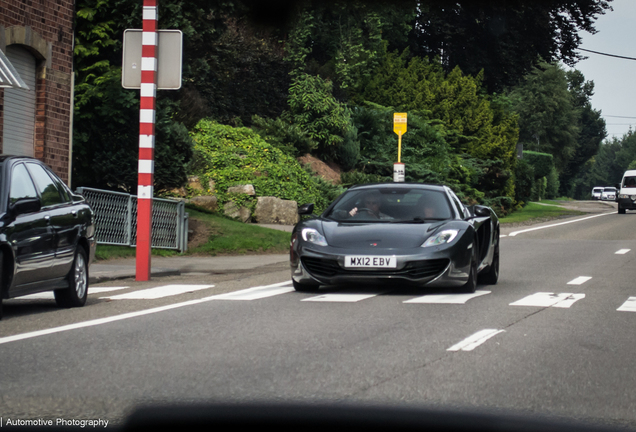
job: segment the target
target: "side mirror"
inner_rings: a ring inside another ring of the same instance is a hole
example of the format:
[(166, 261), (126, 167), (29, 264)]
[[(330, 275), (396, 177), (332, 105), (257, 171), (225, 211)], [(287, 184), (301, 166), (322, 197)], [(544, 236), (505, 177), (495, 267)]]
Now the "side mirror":
[(299, 207), (298, 210), (298, 214), (301, 215), (311, 215), (313, 212), (314, 208), (314, 204), (312, 203), (307, 203), (309, 204), (304, 204)]
[(9, 210), (16, 216), (22, 214), (39, 212), (41, 209), (41, 203), (39, 198), (23, 198), (16, 201), (9, 206)]
[(479, 205), (474, 205), (473, 208), (473, 213), (475, 217), (489, 217), (490, 215), (490, 211), (488, 207)]
[(617, 190), (618, 191), (620, 190), (621, 186), (618, 182), (616, 185), (615, 183), (615, 187)]

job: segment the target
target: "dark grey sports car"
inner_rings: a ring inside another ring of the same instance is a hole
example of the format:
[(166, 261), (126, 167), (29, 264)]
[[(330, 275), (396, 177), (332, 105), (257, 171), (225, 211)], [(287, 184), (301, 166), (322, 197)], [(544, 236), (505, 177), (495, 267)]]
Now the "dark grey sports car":
[[(290, 252), (291, 270), (294, 288), (298, 291), (316, 291), (320, 285), (334, 285), (348, 283), (394, 282), (419, 286), (450, 287), (459, 292), (474, 292), (478, 281), (488, 284), (497, 284), (499, 273), (499, 220), (490, 207), (477, 205), (465, 207), (451, 189), (445, 186), (403, 183), (391, 183), (354, 186), (340, 196), (319, 216), (314, 216), (297, 224), (292, 233)], [(299, 207), (299, 215), (312, 215), (313, 203)]]

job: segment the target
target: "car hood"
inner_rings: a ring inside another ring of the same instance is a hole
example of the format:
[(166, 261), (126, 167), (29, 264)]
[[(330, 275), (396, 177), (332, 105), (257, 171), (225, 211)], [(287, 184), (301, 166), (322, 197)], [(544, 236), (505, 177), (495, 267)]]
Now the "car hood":
[(380, 248), (411, 248), (420, 247), (428, 237), (445, 222), (424, 223), (342, 223), (327, 221), (322, 221), (323, 231), (328, 244), (333, 247), (376, 250)]

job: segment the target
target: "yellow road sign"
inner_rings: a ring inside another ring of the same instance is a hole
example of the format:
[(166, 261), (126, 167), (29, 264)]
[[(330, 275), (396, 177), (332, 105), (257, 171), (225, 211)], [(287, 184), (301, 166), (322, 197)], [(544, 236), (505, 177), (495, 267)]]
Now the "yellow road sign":
[(407, 113), (394, 113), (394, 132), (399, 135), (400, 135), (404, 134), (407, 130)]

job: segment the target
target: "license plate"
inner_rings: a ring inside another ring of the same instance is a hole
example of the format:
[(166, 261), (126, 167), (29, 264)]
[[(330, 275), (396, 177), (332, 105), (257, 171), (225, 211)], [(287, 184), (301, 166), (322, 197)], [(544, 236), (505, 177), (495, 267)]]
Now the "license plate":
[(389, 268), (389, 269), (397, 267), (397, 258), (394, 256), (389, 257), (387, 256), (345, 256), (345, 268)]

